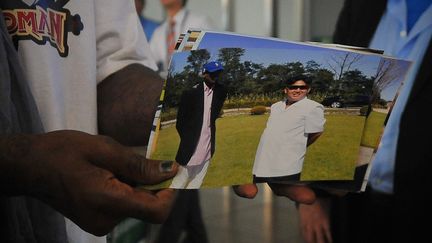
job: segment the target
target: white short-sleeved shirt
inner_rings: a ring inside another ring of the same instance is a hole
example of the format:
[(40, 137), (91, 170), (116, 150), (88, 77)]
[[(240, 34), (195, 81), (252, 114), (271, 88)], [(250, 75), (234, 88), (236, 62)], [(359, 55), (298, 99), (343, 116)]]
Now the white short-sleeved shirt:
[[(138, 63), (156, 70), (156, 66), (137, 15), (133, 1), (101, 0), (51, 1), (27, 0), (2, 0), (3, 12), (9, 32), (14, 42), (18, 44), (18, 54), (40, 113), (43, 125), (46, 131), (65, 129), (77, 130), (93, 134), (97, 134), (97, 84), (111, 74), (132, 63)], [(67, 219), (66, 223), (69, 242), (91, 243), (106, 242), (106, 237), (96, 237), (85, 232), (72, 222)]]
[(18, 42), (18, 53), (31, 89), (36, 101), (46, 131), (62, 129), (74, 129), (94, 134), (97, 132), (96, 91), (97, 84), (112, 73), (132, 63), (140, 63), (155, 70), (156, 66), (135, 10), (133, 1), (99, 0), (85, 0), (65, 1), (63, 6), (55, 1), (46, 1), (28, 0), (24, 1), (10, 0), (1, 0), (9, 3), (1, 3), (14, 9), (3, 8), (6, 19), (6, 24), (14, 42)]
[(325, 122), (324, 113), (324, 107), (320, 104), (314, 101), (305, 98), (291, 105), (287, 109), (285, 102), (281, 101), (276, 103), (271, 106), (271, 112), (265, 128), (260, 140), (256, 154), (253, 169), (253, 174), (258, 177), (271, 177), (286, 176), (299, 173), (301, 172), (306, 151), (308, 136), (309, 133), (317, 133), (323, 131)]

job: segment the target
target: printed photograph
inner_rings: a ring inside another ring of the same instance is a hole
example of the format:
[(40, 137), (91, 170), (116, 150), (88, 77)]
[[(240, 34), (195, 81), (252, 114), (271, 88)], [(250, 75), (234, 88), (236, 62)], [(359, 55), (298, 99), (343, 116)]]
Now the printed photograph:
[[(367, 118), (380, 104), (385, 111), (391, 97), (385, 97), (388, 89), (397, 89), (401, 84), (383, 85), (380, 90), (374, 86), (384, 59), (381, 55), (367, 55), (354, 52), (322, 48), (311, 51), (307, 45), (305, 49), (226, 48), (215, 50), (202, 49), (177, 53), (173, 56), (167, 80), (156, 134), (151, 141), (151, 159), (175, 160), (181, 165), (179, 175), (163, 187), (186, 188), (215, 187), (256, 182), (283, 182), (333, 180), (353, 180), (354, 173)], [(328, 101), (338, 96), (342, 99)]]
[[(364, 54), (380, 54), (383, 58), (377, 70), (376, 79), (376, 86), (373, 91), (372, 103), (376, 109), (371, 112), (372, 116), (367, 116), (367, 121), (364, 128), (362, 139), (354, 175), (354, 180), (340, 181), (335, 182), (327, 181), (323, 183), (316, 183), (330, 188), (335, 187), (338, 189), (345, 188), (350, 191), (359, 191), (364, 190), (368, 179), (368, 169), (375, 153), (377, 150), (384, 126), (389, 116), (389, 112), (392, 104), (396, 101), (397, 94), (402, 85), (401, 84), (410, 66), (410, 61), (396, 59), (383, 55), (383, 51), (379, 50), (334, 44), (297, 42), (265, 37), (237, 34), (239, 33), (195, 30), (189, 30), (185, 35), (193, 38), (185, 38), (178, 46), (178, 50), (214, 49), (240, 46), (244, 48), (272, 48), (293, 49), (303, 45), (302, 49), (317, 50), (321, 47), (325, 47), (355, 51)], [(356, 97), (337, 97), (329, 95), (322, 103), (335, 108), (346, 108), (355, 104), (365, 103), (369, 97), (364, 95), (360, 95)], [(382, 97), (381, 103), (376, 101)], [(390, 97), (394, 97), (393, 102)], [(382, 104), (387, 102), (387, 106)]]

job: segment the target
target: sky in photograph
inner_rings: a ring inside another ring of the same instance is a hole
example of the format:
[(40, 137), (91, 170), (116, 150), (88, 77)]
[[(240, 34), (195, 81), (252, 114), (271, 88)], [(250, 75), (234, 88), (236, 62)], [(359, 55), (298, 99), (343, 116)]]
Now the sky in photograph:
[[(245, 53), (242, 57), (241, 62), (249, 61), (267, 66), (271, 64), (284, 64), (290, 62), (301, 62), (305, 66), (307, 61), (313, 60), (324, 68), (331, 70), (329, 64), (335, 64), (332, 59), (339, 60), (348, 53), (357, 54), (361, 55), (360, 60), (355, 63), (351, 68), (351, 70), (357, 69), (363, 72), (368, 77), (376, 75), (378, 64), (383, 57), (376, 54), (355, 53), (344, 50), (314, 45), (310, 43), (286, 41), (281, 39), (253, 36), (248, 36), (232, 33), (228, 33), (206, 32), (196, 46), (196, 49), (207, 49), (211, 54), (210, 60), (218, 60), (218, 53), (220, 48), (227, 48), (240, 47), (246, 49)], [(178, 52), (173, 56), (172, 63), (174, 73), (183, 71), (183, 67), (187, 65), (187, 57), (191, 52)], [(400, 86), (403, 76), (395, 80), (381, 93), (381, 97), (386, 100), (391, 100)], [(398, 64), (401, 69), (407, 70), (410, 63), (399, 59)]]
[[(341, 60), (348, 52), (335, 50), (317, 49), (318, 50), (302, 49), (285, 49), (251, 48), (246, 48), (245, 53), (241, 58), (241, 62), (248, 61), (259, 64), (261, 64), (266, 67), (271, 64), (283, 64), (293, 62), (301, 62), (305, 67), (307, 62), (312, 60), (319, 64), (323, 68), (330, 69), (329, 64), (336, 65), (331, 59)], [(372, 76), (376, 74), (376, 68), (381, 58), (381, 57), (374, 55), (362, 55), (361, 59), (351, 66), (351, 70), (358, 69), (363, 72), (366, 76)], [(184, 68), (187, 64), (187, 58), (190, 54), (189, 50), (184, 52), (179, 52), (175, 53), (172, 59), (172, 65), (174, 65), (173, 73), (182, 72)], [(219, 49), (207, 49), (210, 53), (210, 61), (218, 60), (218, 55)]]

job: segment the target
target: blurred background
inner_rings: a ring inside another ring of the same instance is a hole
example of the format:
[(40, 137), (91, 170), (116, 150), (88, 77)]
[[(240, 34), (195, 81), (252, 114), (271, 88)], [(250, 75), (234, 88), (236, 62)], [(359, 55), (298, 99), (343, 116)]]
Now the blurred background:
[[(330, 42), (338, 16), (343, 4), (343, 0), (187, 0), (186, 8), (209, 17), (218, 30), (230, 31), (244, 34), (275, 37), (295, 41), (317, 41)], [(159, 0), (146, 0), (146, 6), (143, 11), (143, 15), (154, 20), (161, 22), (165, 19), (166, 15), (164, 10)]]

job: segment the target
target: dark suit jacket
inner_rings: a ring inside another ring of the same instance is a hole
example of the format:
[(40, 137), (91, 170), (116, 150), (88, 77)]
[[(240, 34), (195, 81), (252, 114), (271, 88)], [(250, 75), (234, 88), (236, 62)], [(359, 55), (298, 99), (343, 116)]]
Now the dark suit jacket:
[[(195, 85), (192, 89), (184, 91), (181, 98), (178, 111), (176, 126), (180, 139), (180, 143), (175, 160), (181, 165), (186, 165), (194, 153), (200, 137), (203, 120), (204, 99), (203, 82), (199, 84)], [(216, 84), (213, 89), (213, 97), (211, 107), (211, 155), (213, 155), (215, 150), (215, 130), (216, 132), (215, 122), (219, 115), (224, 102), (226, 98), (226, 89), (221, 85)]]
[[(432, 47), (430, 41), (428, 47), (419, 69), (407, 104), (401, 118), (400, 131), (397, 148), (395, 167), (394, 188), (395, 203), (392, 226), (394, 229), (393, 234), (389, 236), (389, 242), (419, 242), (431, 238), (428, 225), (421, 222), (421, 218), (430, 219), (432, 212), (432, 204), (430, 198), (432, 191), (432, 144), (431, 140), (432, 136), (432, 119), (430, 113), (432, 102)], [(352, 0), (346, 1), (338, 20), (337, 28), (334, 34), (334, 43), (367, 47), (375, 31), (386, 6), (386, 0)]]

